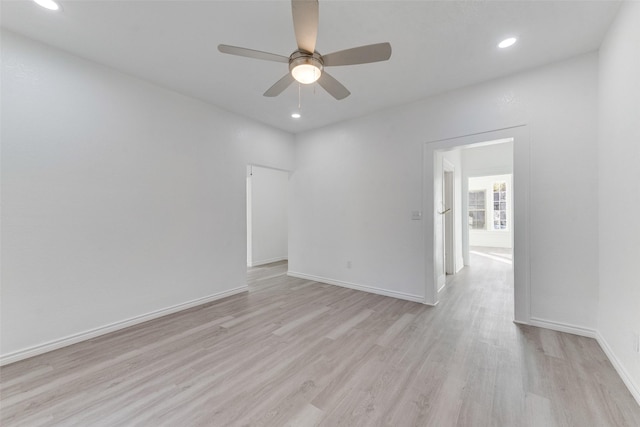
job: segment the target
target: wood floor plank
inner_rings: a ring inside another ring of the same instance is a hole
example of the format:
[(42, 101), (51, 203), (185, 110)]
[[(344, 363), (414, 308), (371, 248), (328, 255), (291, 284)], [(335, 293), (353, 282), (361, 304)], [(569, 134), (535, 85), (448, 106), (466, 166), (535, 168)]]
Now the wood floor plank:
[(321, 410), (314, 406), (310, 404), (306, 404), (297, 412), (295, 416), (284, 425), (286, 427), (313, 427), (318, 425), (320, 421), (324, 414)]
[(383, 335), (378, 338), (377, 344), (383, 347), (389, 345), (390, 342), (406, 327), (407, 327), (412, 320), (414, 315), (408, 313), (404, 313)]
[(303, 316), (293, 320), (282, 326), (273, 332), (273, 334), (281, 336), (314, 319), (330, 310), (330, 307), (324, 306), (309, 313)]
[(338, 338), (351, 329), (367, 319), (373, 312), (373, 311), (369, 309), (365, 309), (360, 312), (334, 329), (325, 336), (328, 338), (334, 340)]
[(525, 401), (526, 412), (527, 416), (524, 424), (528, 427), (555, 427), (556, 425), (551, 412), (551, 405), (549, 399), (537, 395), (532, 393), (527, 393)]
[(249, 291), (0, 368), (0, 425), (5, 426), (284, 426), (514, 426), (521, 427), (608, 426), (640, 426), (640, 409), (594, 339), (513, 324), (513, 286), (509, 263), (473, 254), (471, 266), (448, 278), (438, 308), (286, 276), (286, 261), (248, 269)]

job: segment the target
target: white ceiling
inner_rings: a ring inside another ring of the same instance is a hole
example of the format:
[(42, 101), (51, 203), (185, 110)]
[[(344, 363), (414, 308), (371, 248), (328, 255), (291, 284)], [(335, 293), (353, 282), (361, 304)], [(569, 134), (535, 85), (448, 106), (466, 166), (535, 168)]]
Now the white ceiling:
[[(498, 77), (597, 49), (619, 6), (617, 1), (367, 1), (321, 0), (317, 50), (323, 54), (361, 45), (389, 41), (394, 49), (390, 61), (372, 64), (329, 68), (329, 72), (351, 91), (351, 96), (338, 102), (316, 85), (301, 87), (302, 119), (295, 120), (289, 116), (298, 107), (298, 86), (294, 84), (277, 98), (262, 97), (263, 92), (288, 71), (287, 64), (248, 59), (219, 53), (216, 46), (221, 43), (267, 51), (287, 56), (296, 49), (289, 1), (121, 1), (59, 1), (64, 9), (60, 12), (50, 12), (27, 0), (3, 1), (1, 21), (3, 27), (221, 107), (290, 132), (303, 131), (412, 101), (437, 93)], [(506, 36), (519, 36), (519, 42), (509, 50), (498, 50), (495, 45)]]

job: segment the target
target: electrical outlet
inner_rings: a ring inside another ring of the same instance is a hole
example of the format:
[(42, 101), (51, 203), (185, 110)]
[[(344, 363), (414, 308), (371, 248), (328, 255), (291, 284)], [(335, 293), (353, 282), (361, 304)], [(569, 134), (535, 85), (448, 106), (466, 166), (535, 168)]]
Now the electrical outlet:
[(353, 268), (352, 267), (352, 263), (351, 261), (347, 261), (346, 266), (349, 269)]

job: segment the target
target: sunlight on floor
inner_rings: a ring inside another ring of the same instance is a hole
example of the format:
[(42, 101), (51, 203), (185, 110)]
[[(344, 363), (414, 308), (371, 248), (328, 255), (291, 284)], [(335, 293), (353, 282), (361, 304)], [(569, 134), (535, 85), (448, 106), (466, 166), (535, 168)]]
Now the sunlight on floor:
[(492, 259), (493, 260), (501, 262), (512, 265), (512, 261), (511, 259), (512, 255), (510, 254), (487, 253), (486, 253), (470, 250), (469, 252), (472, 254)]

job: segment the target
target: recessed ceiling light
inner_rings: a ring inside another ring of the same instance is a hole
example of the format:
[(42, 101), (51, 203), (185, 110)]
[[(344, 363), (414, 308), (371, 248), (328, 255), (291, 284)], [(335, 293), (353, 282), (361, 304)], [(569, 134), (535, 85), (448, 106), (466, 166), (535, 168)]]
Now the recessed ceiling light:
[(297, 119), (301, 117), (302, 116), (298, 113), (292, 113), (291, 116), (292, 118)]
[(60, 8), (59, 4), (57, 3), (53, 0), (35, 0), (33, 1), (42, 7), (43, 7), (50, 10), (59, 10)]
[(512, 37), (510, 37), (500, 42), (498, 45), (499, 48), (506, 48), (511, 46), (516, 43), (517, 39), (518, 38)]

